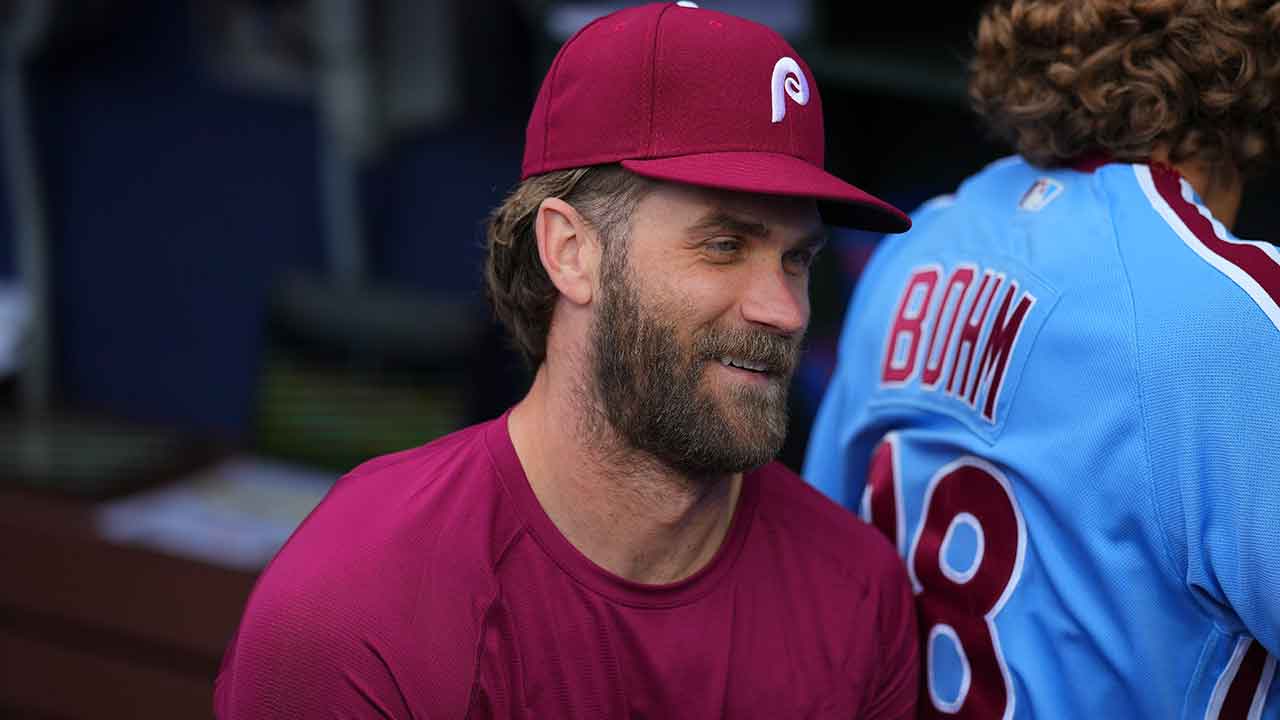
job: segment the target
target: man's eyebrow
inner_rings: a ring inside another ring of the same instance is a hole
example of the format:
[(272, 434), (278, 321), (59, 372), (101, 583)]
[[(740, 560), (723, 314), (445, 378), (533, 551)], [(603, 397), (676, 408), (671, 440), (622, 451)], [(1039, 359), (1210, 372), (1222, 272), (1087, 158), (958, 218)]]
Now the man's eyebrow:
[(801, 237), (796, 245), (814, 249), (816, 252), (825, 247), (829, 241), (829, 233), (825, 226), (824, 226)]
[[(768, 226), (764, 223), (740, 217), (723, 210), (716, 210), (703, 217), (687, 230), (692, 236), (713, 232), (724, 232), (729, 234), (760, 238), (767, 237), (769, 230)], [(828, 243), (828, 230), (824, 225), (797, 239), (793, 246), (819, 250)]]
[(687, 229), (691, 234), (716, 231), (724, 231), (730, 234), (754, 237), (766, 237), (768, 233), (768, 228), (765, 224), (733, 215), (723, 210), (717, 210), (707, 214)]

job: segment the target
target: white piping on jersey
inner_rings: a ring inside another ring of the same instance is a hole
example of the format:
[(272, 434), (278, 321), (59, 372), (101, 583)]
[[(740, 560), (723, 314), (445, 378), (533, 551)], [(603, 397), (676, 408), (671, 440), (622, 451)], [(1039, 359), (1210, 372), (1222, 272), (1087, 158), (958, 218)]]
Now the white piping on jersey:
[(1252, 702), (1247, 720), (1260, 720), (1271, 684), (1276, 673), (1277, 661), (1274, 656), (1268, 655), (1259, 683)]
[[(1134, 164), (1133, 168), (1138, 183), (1152, 206), (1188, 247), (1204, 260), (1228, 277), (1249, 295), (1279, 331), (1280, 329), (1280, 307), (1251, 275), (1230, 261), (1208, 248), (1182, 220), (1155, 187), (1149, 166)], [(1259, 248), (1280, 266), (1280, 251), (1267, 243), (1234, 239), (1219, 222), (1213, 218), (1209, 210), (1194, 200), (1194, 190), (1184, 178), (1179, 178), (1182, 197), (1202, 215), (1210, 219), (1215, 234), (1219, 239), (1232, 244), (1253, 246)]]
[(926, 648), (926, 667), (927, 677), (934, 677), (934, 646), (938, 635), (947, 636), (956, 647), (962, 670), (961, 679), (956, 698), (951, 701), (943, 700), (937, 693), (931, 681), (926, 683), (933, 705), (944, 712), (950, 714), (956, 713), (963, 706), (972, 682), (972, 672), (967, 653), (957, 633), (952, 626), (944, 623), (938, 623), (931, 628)]
[[(1239, 637), (1228, 664), (1223, 670), (1216, 683), (1204, 716), (1205, 720), (1219, 720), (1225, 700), (1245, 658), (1253, 639), (1247, 636)], [(1276, 659), (1268, 654), (1245, 720), (1260, 720), (1268, 692), (1276, 670)]]
[(991, 609), (984, 617), (995, 654), (1007, 691), (1007, 704), (1001, 720), (1012, 720), (1016, 707), (1016, 692), (1012, 676), (1006, 661), (995, 619), (1009, 599), (1020, 582), (1024, 567), (1027, 542), (1027, 530), (1021, 509), (1016, 501), (1012, 485), (1004, 473), (987, 461), (972, 455), (966, 455), (949, 463), (938, 470), (930, 480), (926, 488), (923, 506), (925, 510), (914, 533), (906, 565), (911, 584), (918, 594), (924, 588), (916, 574), (914, 562), (928, 517), (928, 510), (932, 505), (932, 496), (942, 479), (955, 470), (966, 465), (980, 468), (995, 478), (1008, 497), (1015, 517), (1018, 537), (1015, 563), (1003, 592)]
[[(899, 480), (902, 476), (899, 448), (899, 434), (897, 430), (886, 433), (880, 442), (889, 448), (890, 460), (892, 467), (892, 489), (894, 496), (894, 516), (895, 537), (893, 541), (898, 552), (903, 558), (907, 557), (907, 551), (905, 531), (906, 524), (902, 484)], [(874, 524), (871, 506), (872, 486), (868, 482), (864, 487), (860, 503), (859, 516), (869, 524)], [(923, 589), (911, 574), (913, 592), (918, 594)]]
[[(960, 512), (952, 521), (945, 533), (939, 549), (939, 569), (945, 577), (957, 584), (963, 584), (969, 582), (975, 575), (982, 563), (985, 550), (985, 536), (980, 523), (975, 516), (967, 512)], [(948, 554), (958, 526), (963, 524), (969, 526), (976, 536), (976, 545), (974, 556), (967, 569), (960, 570), (955, 569), (945, 559)]]

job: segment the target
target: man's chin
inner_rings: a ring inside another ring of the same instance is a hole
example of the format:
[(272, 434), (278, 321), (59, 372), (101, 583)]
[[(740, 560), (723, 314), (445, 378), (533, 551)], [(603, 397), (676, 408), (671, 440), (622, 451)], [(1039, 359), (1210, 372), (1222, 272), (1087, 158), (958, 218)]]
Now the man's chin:
[(719, 479), (725, 476), (752, 471), (768, 463), (776, 457), (776, 452), (766, 455), (753, 453), (747, 454), (727, 450), (714, 459), (700, 458), (693, 460), (680, 458), (674, 462), (667, 460), (670, 466), (692, 479)]
[(726, 449), (725, 454), (737, 458), (738, 462), (734, 463), (736, 471), (758, 467), (774, 459), (784, 444), (787, 422), (785, 411), (780, 412), (771, 408), (744, 408), (740, 406), (720, 413), (725, 422), (725, 445), (731, 445), (733, 449)]
[(715, 404), (716, 409), (725, 420), (746, 427), (781, 424), (784, 432), (787, 418), (788, 382), (777, 376), (770, 376), (762, 382), (710, 388), (704, 399)]

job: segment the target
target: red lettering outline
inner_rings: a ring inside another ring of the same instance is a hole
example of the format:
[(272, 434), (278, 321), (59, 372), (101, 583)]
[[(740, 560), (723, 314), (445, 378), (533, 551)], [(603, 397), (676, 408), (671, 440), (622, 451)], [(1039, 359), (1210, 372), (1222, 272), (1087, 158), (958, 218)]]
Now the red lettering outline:
[[(929, 343), (925, 351), (921, 382), (923, 389), (935, 391), (941, 379), (942, 371), (945, 365), (956, 323), (964, 306), (966, 296), (973, 283), (978, 267), (971, 263), (961, 263), (953, 271), (947, 282), (939, 303), (938, 310), (931, 334)], [(932, 366), (939, 331), (947, 314), (948, 305), (952, 295), (952, 291), (956, 287), (960, 288), (941, 347), (937, 352), (937, 367)]]
[[(984, 272), (983, 279), (970, 307), (969, 313), (955, 346), (951, 370), (947, 384), (946, 392), (956, 397), (963, 398), (966, 393), (970, 376), (973, 370), (973, 358), (993, 299), (998, 292), (1005, 278), (1004, 273), (997, 273), (989, 269)], [(966, 343), (968, 344), (968, 352), (964, 362), (965, 368), (961, 378), (959, 393), (955, 392), (955, 382)], [(982, 300), (986, 288), (992, 278), (996, 281), (983, 304)], [(975, 324), (975, 312), (978, 312), (979, 302), (983, 305)]]
[[(921, 343), (923, 326), (928, 318), (933, 295), (943, 270), (937, 264), (915, 268), (907, 281), (897, 307), (885, 344), (885, 356), (882, 364), (881, 379), (882, 386), (895, 387), (907, 384), (915, 373), (918, 351)], [(905, 333), (910, 340), (909, 347), (903, 361), (905, 366), (899, 367), (894, 364), (900, 337)], [(916, 312), (911, 314), (909, 305), (918, 285), (925, 288), (925, 295)]]
[(1028, 312), (1037, 299), (1025, 290), (1010, 318), (1008, 311), (1011, 301), (1018, 288), (1016, 281), (1011, 281), (1005, 297), (993, 320), (975, 375), (968, 401), (971, 408), (975, 408), (978, 391), (984, 384), (988, 388), (982, 416), (988, 423), (995, 424), (995, 406), (1003, 384), (1007, 363), (1015, 347)]

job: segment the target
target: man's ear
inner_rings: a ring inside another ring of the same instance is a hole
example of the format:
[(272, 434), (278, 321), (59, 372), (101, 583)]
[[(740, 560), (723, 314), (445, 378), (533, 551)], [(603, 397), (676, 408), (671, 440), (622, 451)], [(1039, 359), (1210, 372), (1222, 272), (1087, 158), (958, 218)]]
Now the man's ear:
[(538, 250), (542, 264), (552, 282), (566, 299), (576, 304), (587, 304), (592, 300), (595, 283), (595, 274), (599, 259), (599, 244), (594, 231), (574, 208), (560, 198), (549, 198), (542, 201), (537, 211), (534, 224)]

